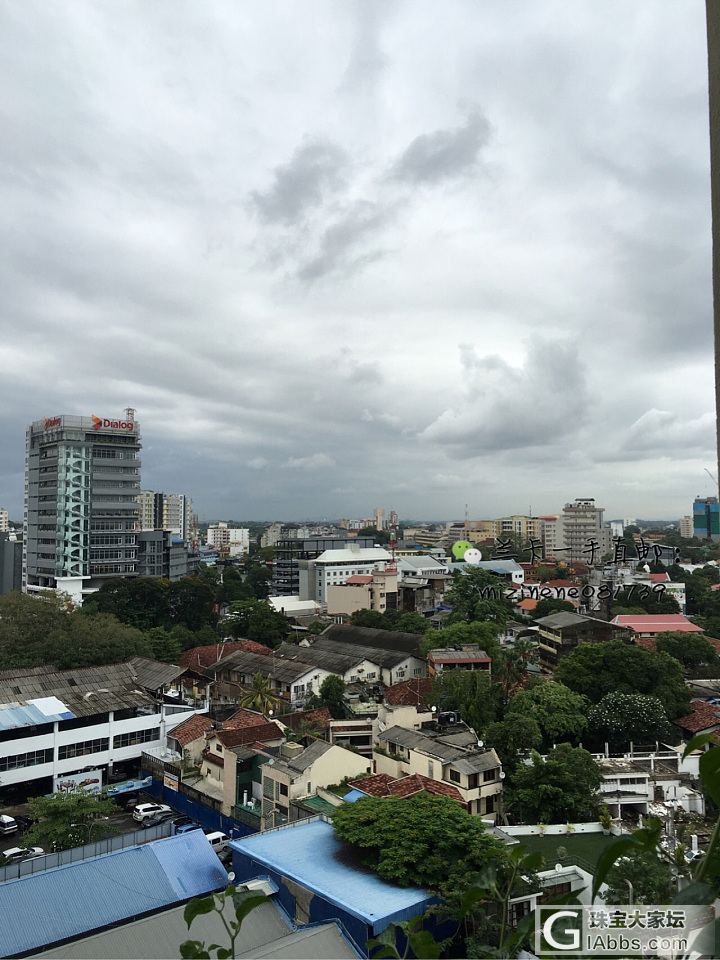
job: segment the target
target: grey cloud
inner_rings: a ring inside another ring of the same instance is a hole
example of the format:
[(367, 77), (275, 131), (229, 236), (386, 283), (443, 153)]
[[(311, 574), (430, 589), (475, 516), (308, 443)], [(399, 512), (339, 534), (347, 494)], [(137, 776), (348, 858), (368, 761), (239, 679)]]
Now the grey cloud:
[(337, 145), (324, 140), (309, 140), (296, 150), (288, 164), (276, 167), (272, 186), (266, 192), (254, 191), (251, 198), (252, 203), (262, 220), (268, 223), (296, 224), (310, 209), (320, 206), (329, 194), (337, 192), (345, 184), (349, 165), (349, 158), (345, 151)]
[(497, 355), (479, 357), (466, 344), (461, 347), (461, 361), (464, 371), (464, 384), (457, 404), (444, 412), (420, 434), (421, 441), (437, 443), (462, 460), (490, 453), (536, 447), (566, 439), (580, 428), (589, 404), (584, 365), (575, 344), (536, 341), (530, 346), (524, 368), (513, 367)]
[(434, 184), (443, 180), (463, 175), (474, 170), (481, 150), (488, 143), (490, 136), (490, 126), (486, 118), (479, 112), (474, 112), (463, 126), (447, 130), (439, 130), (416, 137), (405, 150), (396, 163), (391, 174), (396, 179), (415, 184), (420, 183)]
[(285, 468), (305, 470), (306, 471), (314, 471), (335, 467), (335, 461), (325, 453), (317, 453), (304, 457), (292, 457), (283, 465)]
[(320, 239), (318, 252), (299, 269), (298, 275), (301, 280), (312, 282), (336, 271), (349, 272), (383, 256), (382, 250), (369, 248), (362, 250), (363, 246), (391, 221), (392, 215), (389, 210), (369, 201), (358, 201), (347, 210), (342, 217), (326, 229)]

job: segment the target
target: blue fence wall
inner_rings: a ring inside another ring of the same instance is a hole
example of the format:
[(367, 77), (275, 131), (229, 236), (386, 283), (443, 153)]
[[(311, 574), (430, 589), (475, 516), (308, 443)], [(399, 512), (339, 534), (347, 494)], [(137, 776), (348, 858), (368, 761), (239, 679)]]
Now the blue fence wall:
[(154, 797), (160, 802), (167, 804), (180, 813), (190, 817), (202, 826), (214, 830), (220, 830), (232, 838), (239, 838), (257, 832), (238, 821), (193, 800), (183, 793), (165, 787), (163, 782), (153, 777), (152, 785), (145, 788), (144, 792)]

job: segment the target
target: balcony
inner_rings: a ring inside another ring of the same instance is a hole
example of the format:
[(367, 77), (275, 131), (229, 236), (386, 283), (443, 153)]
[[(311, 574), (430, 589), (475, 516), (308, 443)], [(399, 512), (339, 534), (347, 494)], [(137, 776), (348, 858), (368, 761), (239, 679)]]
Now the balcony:
[(213, 753), (210, 749), (205, 749), (202, 753), (202, 757), (204, 761), (214, 764), (220, 767), (224, 767), (224, 758), (216, 753)]

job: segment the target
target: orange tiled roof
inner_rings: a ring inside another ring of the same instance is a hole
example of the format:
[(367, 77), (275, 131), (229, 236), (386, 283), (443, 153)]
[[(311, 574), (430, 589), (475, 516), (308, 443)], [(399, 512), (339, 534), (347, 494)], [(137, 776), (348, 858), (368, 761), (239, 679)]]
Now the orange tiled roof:
[(354, 781), (349, 781), (348, 786), (374, 797), (385, 797), (389, 795), (388, 786), (396, 779), (390, 775), (381, 773), (364, 777)]
[(284, 739), (284, 733), (281, 727), (274, 722), (267, 722), (263, 724), (250, 727), (243, 727), (227, 730), (218, 730), (213, 733), (226, 748), (250, 743), (261, 740), (273, 740)]
[(374, 797), (381, 798), (392, 796), (403, 798), (425, 791), (435, 795), (444, 796), (454, 799), (464, 804), (465, 802), (459, 791), (452, 785), (433, 780), (420, 774), (416, 774), (397, 779), (387, 774), (376, 774), (349, 782), (348, 786)]
[(253, 727), (265, 724), (269, 721), (262, 713), (244, 708), (237, 711), (237, 712), (221, 723), (223, 730)]
[(175, 739), (182, 748), (202, 736), (212, 728), (212, 721), (206, 716), (195, 714), (182, 723), (175, 727), (168, 736)]
[(303, 721), (323, 728), (327, 727), (332, 718), (331, 714), (327, 707), (322, 707), (307, 711), (302, 711), (283, 715), (278, 718), (282, 724), (289, 727), (294, 730), (299, 728)]
[(433, 685), (432, 679), (422, 678), (400, 682), (388, 688), (385, 692), (385, 699), (392, 706), (406, 705), (427, 708), (427, 698), (431, 693)]
[(272, 655), (272, 649), (250, 640), (221, 642), (215, 644), (197, 647), (184, 651), (180, 659), (179, 665), (191, 670), (200, 671), (207, 669), (224, 657), (239, 651), (245, 651), (259, 654)]
[(716, 705), (712, 705), (702, 700), (694, 700), (691, 702), (692, 712), (686, 716), (673, 721), (683, 729), (691, 733), (698, 733), (712, 726), (720, 725), (720, 708)]

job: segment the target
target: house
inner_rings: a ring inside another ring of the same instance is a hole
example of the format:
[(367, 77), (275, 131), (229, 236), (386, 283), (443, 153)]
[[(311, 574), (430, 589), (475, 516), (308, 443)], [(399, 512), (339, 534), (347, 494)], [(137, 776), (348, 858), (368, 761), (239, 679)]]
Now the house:
[(369, 759), (343, 748), (312, 737), (308, 737), (297, 743), (286, 743), (281, 746), (275, 757), (271, 757), (262, 769), (262, 808), (263, 830), (286, 823), (292, 819), (290, 806), (292, 801), (310, 797), (316, 794), (318, 787), (323, 788), (341, 781), (347, 777), (359, 776), (371, 770)]
[(538, 649), (541, 667), (546, 671), (553, 671), (561, 658), (573, 652), (579, 643), (596, 643), (611, 640), (621, 640), (627, 643), (631, 643), (632, 633), (628, 628), (615, 622), (609, 622), (568, 612), (561, 612), (538, 620)]
[(495, 822), (501, 812), (503, 774), (500, 760), (494, 750), (481, 747), (474, 730), (463, 723), (445, 724), (439, 720), (425, 725), (418, 731), (394, 726), (378, 734), (373, 756), (375, 773), (386, 773), (397, 779), (417, 773), (437, 781), (450, 784), (458, 789), (469, 812)]
[(274, 693), (293, 704), (297, 702), (299, 689), (303, 694), (318, 691), (323, 675), (307, 662), (293, 661), (277, 656), (266, 656), (244, 650), (240, 650), (223, 658), (204, 672), (204, 676), (214, 684), (217, 700), (236, 701), (242, 692), (252, 685), (254, 674), (259, 673), (269, 678), (270, 685)]
[(684, 737), (688, 740), (697, 735), (702, 733), (706, 734), (715, 733), (720, 729), (720, 705), (709, 703), (703, 700), (696, 699), (691, 701), (691, 713), (672, 722), (681, 728)]
[(444, 671), (460, 668), (470, 670), (478, 669), (490, 675), (491, 671), (491, 657), (476, 644), (465, 644), (451, 647), (430, 650), (428, 654), (428, 673), (431, 678)]
[(418, 654), (409, 655), (405, 652), (373, 646), (350, 645), (330, 639), (330, 631), (326, 631), (309, 646), (300, 648), (290, 644), (283, 644), (276, 652), (276, 658), (288, 658), (313, 664), (327, 675), (332, 674), (339, 676), (348, 684), (368, 682), (374, 684), (382, 683), (389, 686), (399, 681), (412, 677), (422, 677), (427, 675), (427, 661)]
[(369, 573), (352, 575), (343, 582), (328, 585), (326, 604), (328, 616), (349, 615), (360, 609), (375, 610), (381, 613), (398, 607), (398, 589), (397, 574), (395, 570), (376, 569)]
[(322, 633), (322, 638), (349, 646), (364, 646), (405, 653), (409, 655), (418, 656), (423, 637), (417, 634), (404, 632), (337, 624), (330, 627)]
[(433, 894), (414, 887), (402, 887), (386, 882), (354, 860), (347, 846), (337, 838), (330, 822), (324, 817), (319, 816), (306, 821), (288, 824), (270, 831), (232, 841), (229, 845), (233, 852), (233, 870), (238, 884), (265, 876), (278, 888), (277, 898), (291, 920), (299, 925), (337, 918), (355, 942), (364, 949), (368, 940), (377, 936), (391, 923), (402, 923), (423, 914), (434, 901)]

